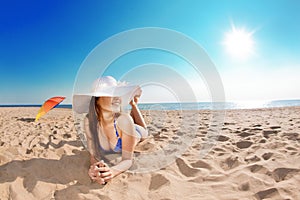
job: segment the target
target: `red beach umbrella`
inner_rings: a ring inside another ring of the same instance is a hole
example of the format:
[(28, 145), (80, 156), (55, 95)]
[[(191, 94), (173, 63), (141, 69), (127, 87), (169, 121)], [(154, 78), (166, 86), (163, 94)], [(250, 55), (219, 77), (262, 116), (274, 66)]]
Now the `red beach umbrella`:
[(45, 101), (44, 103), (39, 110), (35, 120), (36, 121), (42, 116), (46, 114), (49, 111), (54, 108), (65, 99), (65, 97), (61, 97), (60, 96), (56, 97), (53, 97)]

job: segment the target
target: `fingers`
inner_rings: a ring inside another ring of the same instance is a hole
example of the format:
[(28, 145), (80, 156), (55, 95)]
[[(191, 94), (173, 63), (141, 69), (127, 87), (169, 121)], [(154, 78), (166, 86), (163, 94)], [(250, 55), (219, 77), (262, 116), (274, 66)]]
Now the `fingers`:
[(106, 163), (102, 162), (97, 162), (99, 163), (96, 163), (92, 165), (91, 165), (89, 170), (93, 172), (105, 172), (110, 171), (110, 169), (108, 165)]
[(91, 169), (95, 169), (95, 170), (100, 168), (101, 167), (107, 167), (109, 166), (105, 163), (104, 162), (102, 159), (100, 162), (97, 162), (91, 165), (90, 168)]
[(93, 165), (99, 167), (103, 167), (108, 165), (102, 160), (100, 161), (93, 164)]
[(106, 184), (106, 182), (110, 181), (113, 177), (112, 178), (112, 173), (110, 172), (106, 172), (102, 173), (98, 172), (99, 173), (94, 174), (96, 173), (90, 173), (89, 175), (92, 180), (95, 181), (100, 184)]
[(139, 89), (136, 90), (138, 91), (136, 91), (134, 96), (140, 97), (142, 93), (142, 91), (139, 87)]
[(102, 185), (105, 185), (107, 182), (102, 178), (100, 178), (96, 180), (96, 182)]
[(108, 176), (102, 179), (106, 182), (104, 183), (106, 183), (110, 181), (113, 177), (112, 176)]
[(96, 181), (98, 183), (103, 185), (107, 183), (106, 182), (110, 180), (112, 176), (111, 177), (110, 173), (106, 172), (108, 174), (105, 174), (105, 177), (101, 177), (104, 176), (99, 172), (89, 172), (89, 175), (92, 180), (92, 181)]
[(106, 163), (102, 160), (99, 162), (102, 162), (104, 167), (108, 167), (108, 164)]
[(96, 176), (98, 175), (94, 173), (89, 173), (89, 177), (94, 181), (98, 179), (96, 178), (100, 178)]
[(136, 94), (141, 95), (142, 91), (141, 87), (138, 87), (136, 91)]
[(110, 171), (110, 168), (108, 167), (99, 167), (97, 170), (101, 172), (105, 172)]
[(88, 173), (89, 177), (94, 181), (95, 181), (100, 184), (106, 184), (107, 182), (108, 181), (112, 179), (112, 174), (108, 165), (102, 160), (99, 162), (95, 163), (91, 165), (89, 170)]
[(99, 178), (99, 174), (100, 175), (98, 170), (93, 166), (92, 165), (88, 171), (88, 173), (89, 177), (93, 180), (96, 180), (97, 178), (98, 176)]
[(98, 176), (99, 178), (99, 171), (94, 169), (95, 168), (91, 167), (88, 172), (89, 177), (93, 180), (95, 180)]
[(134, 91), (133, 96), (133, 97), (138, 96), (138, 97), (141, 96), (142, 92), (142, 89), (139, 87)]
[(105, 172), (101, 173), (101, 177), (104, 178), (112, 176), (112, 174), (109, 170), (109, 172)]
[(110, 181), (113, 177), (111, 172), (103, 172), (105, 173), (101, 173), (101, 176), (104, 180), (106, 182)]

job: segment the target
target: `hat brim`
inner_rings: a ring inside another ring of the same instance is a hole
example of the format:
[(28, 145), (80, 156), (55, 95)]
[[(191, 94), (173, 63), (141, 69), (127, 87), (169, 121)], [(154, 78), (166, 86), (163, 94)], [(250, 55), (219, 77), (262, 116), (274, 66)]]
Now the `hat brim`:
[(91, 93), (81, 94), (74, 94), (73, 97), (73, 101), (72, 106), (74, 111), (79, 114), (86, 113), (90, 112), (89, 111), (89, 105), (92, 97), (120, 97), (123, 105), (128, 105), (128, 104), (133, 97), (133, 93), (139, 88), (139, 86), (133, 85), (129, 85), (125, 86), (120, 86), (110, 87), (105, 89), (101, 91)]

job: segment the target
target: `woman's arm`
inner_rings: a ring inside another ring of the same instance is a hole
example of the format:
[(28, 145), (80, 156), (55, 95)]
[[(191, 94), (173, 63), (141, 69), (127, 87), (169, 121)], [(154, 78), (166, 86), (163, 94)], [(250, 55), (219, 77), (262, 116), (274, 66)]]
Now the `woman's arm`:
[(134, 148), (137, 142), (137, 138), (136, 138), (130, 134), (126, 133), (123, 130), (122, 132), (122, 160), (116, 165), (112, 167), (111, 166), (112, 177), (114, 177), (129, 169), (132, 166), (133, 162), (133, 156)]
[(134, 123), (135, 123), (145, 128), (146, 130), (147, 128), (147, 127), (143, 117), (137, 105), (142, 92), (143, 91), (139, 88), (136, 92), (136, 94), (132, 100), (130, 102), (131, 108), (132, 106), (131, 112), (130, 114), (134, 121)]
[(116, 165), (109, 168), (106, 164), (106, 166), (99, 169), (99, 171), (102, 171), (101, 176), (105, 181), (109, 181), (109, 180), (127, 170), (132, 166), (133, 160), (133, 156), (134, 148), (137, 143), (139, 139), (140, 138), (137, 138), (134, 132), (135, 131), (134, 126), (132, 119), (129, 115), (123, 114), (118, 118), (117, 122), (117, 126), (122, 136), (122, 160), (117, 164)]
[[(132, 163), (132, 160), (122, 160), (121, 162), (114, 166), (110, 168), (111, 173), (111, 177), (110, 179), (115, 177), (129, 169), (132, 165), (133, 161)], [(106, 180), (105, 178), (104, 180)]]
[(132, 107), (131, 111), (131, 115), (135, 123), (141, 126), (146, 129), (147, 129), (147, 127), (143, 117), (137, 105), (137, 103), (131, 103), (131, 107)]

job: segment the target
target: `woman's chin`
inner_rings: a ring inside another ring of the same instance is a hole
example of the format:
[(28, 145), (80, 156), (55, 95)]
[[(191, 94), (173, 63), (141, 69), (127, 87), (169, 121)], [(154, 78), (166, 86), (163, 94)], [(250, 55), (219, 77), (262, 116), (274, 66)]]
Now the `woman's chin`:
[(121, 107), (120, 104), (112, 104), (112, 108), (111, 106), (112, 111), (118, 113), (116, 112), (120, 112), (121, 108), (120, 110)]

